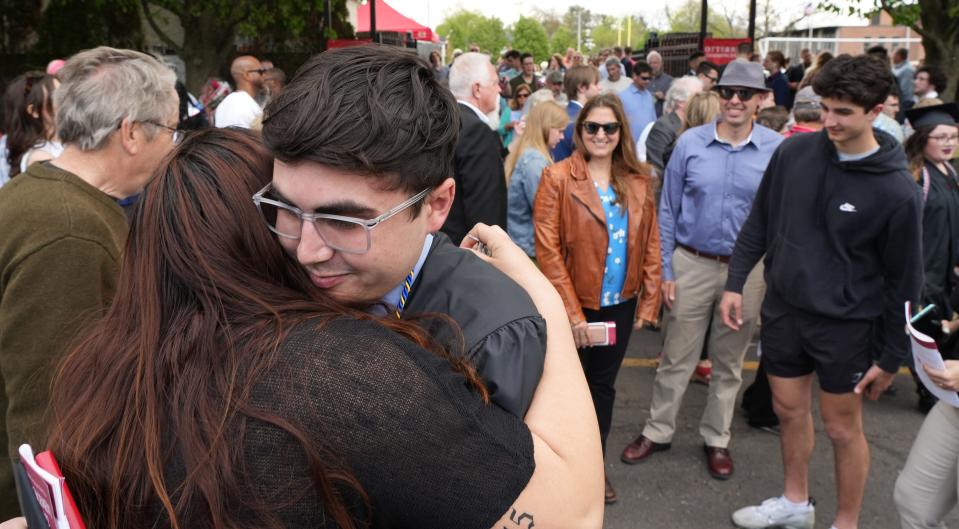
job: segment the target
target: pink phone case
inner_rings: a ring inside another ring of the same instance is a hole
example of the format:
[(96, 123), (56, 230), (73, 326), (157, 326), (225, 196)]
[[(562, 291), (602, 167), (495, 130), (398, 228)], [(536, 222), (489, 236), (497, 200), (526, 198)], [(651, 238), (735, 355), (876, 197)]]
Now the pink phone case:
[(611, 346), (616, 344), (616, 322), (608, 321), (606, 322), (596, 322), (588, 323), (588, 333), (591, 346)]

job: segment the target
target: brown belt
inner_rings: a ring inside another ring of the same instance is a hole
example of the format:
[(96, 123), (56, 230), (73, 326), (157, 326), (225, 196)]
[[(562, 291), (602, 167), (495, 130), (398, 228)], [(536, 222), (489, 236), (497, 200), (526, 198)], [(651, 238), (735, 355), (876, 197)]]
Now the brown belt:
[(677, 242), (677, 246), (683, 249), (692, 254), (702, 258), (713, 260), (724, 264), (728, 264), (731, 256), (725, 256), (712, 254), (704, 252), (698, 250), (683, 244)]

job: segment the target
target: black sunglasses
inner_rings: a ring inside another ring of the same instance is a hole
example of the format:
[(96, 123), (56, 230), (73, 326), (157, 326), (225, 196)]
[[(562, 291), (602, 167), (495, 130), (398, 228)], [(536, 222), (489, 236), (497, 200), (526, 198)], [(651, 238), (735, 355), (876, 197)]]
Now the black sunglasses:
[(620, 130), (621, 124), (617, 122), (603, 123), (599, 123), (588, 121), (583, 123), (583, 127), (588, 134), (593, 135), (597, 134), (601, 128), (607, 136), (615, 135)]
[(646, 81), (652, 80), (651, 79), (652, 77), (650, 76), (640, 76), (640, 79)]
[(747, 101), (760, 91), (755, 89), (747, 88), (716, 87), (716, 89), (722, 99), (727, 100), (732, 100), (733, 95), (737, 95), (741, 101)]

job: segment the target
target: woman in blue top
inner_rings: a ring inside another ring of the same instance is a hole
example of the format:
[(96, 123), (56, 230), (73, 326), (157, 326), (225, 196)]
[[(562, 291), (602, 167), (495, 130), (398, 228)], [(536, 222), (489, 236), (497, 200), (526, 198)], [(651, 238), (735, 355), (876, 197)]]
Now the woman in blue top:
[(505, 106), (502, 106), (500, 113), (500, 123), (498, 129), (504, 147), (509, 147), (514, 138), (517, 124), (521, 122), (523, 109), (528, 98), (530, 97), (532, 90), (528, 84), (520, 84), (515, 90), (512, 97)]
[(550, 152), (562, 138), (569, 119), (566, 110), (560, 105), (551, 101), (544, 101), (534, 106), (529, 114), (525, 132), (518, 140), (505, 162), (505, 171), (508, 188), (508, 233), (513, 241), (525, 251), (531, 258), (535, 258), (532, 209), (541, 174), (545, 168), (553, 163)]
[[(597, 415), (601, 439), (604, 449), (610, 428), (615, 394), (615, 381), (632, 330), (657, 322), (661, 299), (659, 290), (661, 281), (660, 245), (651, 167), (636, 160), (633, 144), (628, 135), (629, 124), (621, 102), (615, 94), (603, 94), (588, 100), (578, 115), (573, 135), (576, 149), (570, 157), (547, 168), (542, 173), (533, 208), (537, 263), (563, 299)], [(615, 322), (615, 344), (601, 345), (589, 337), (589, 323)], [(607, 504), (616, 502), (616, 492), (607, 480), (605, 494)]]

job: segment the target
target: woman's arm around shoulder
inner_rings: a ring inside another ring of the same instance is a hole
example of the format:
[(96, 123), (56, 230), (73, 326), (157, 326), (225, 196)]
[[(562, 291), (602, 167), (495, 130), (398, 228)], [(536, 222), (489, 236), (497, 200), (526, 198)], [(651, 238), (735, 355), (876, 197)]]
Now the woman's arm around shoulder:
[[(603, 463), (597, 421), (588, 388), (575, 348), (567, 316), (561, 308), (561, 299), (550, 283), (501, 229), (480, 224), (470, 232), (489, 248), (491, 256), (480, 255), (526, 289), (547, 324), (547, 349), (543, 374), (524, 420), (532, 435), (536, 468), (528, 484), (494, 527), (537, 527), (588, 529), (601, 527), (603, 516)], [(463, 246), (474, 246), (474, 241), (467, 237)]]

